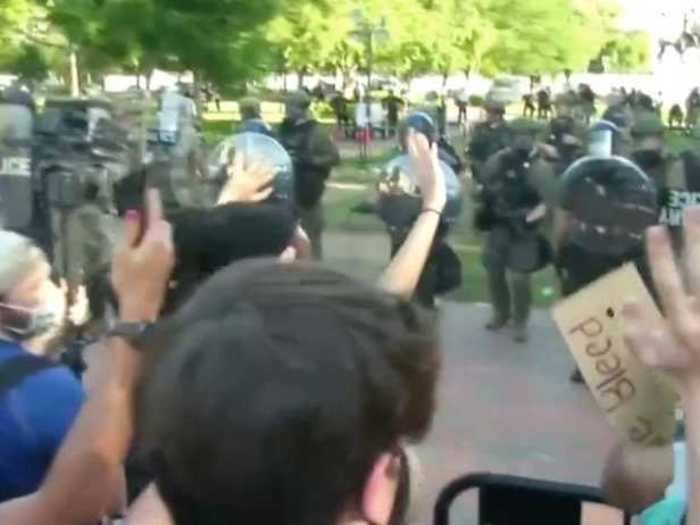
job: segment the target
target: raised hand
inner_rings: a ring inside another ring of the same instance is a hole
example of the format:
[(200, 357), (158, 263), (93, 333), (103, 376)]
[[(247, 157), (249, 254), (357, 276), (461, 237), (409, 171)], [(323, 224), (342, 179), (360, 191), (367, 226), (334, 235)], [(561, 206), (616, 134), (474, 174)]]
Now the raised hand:
[(259, 163), (255, 163), (246, 167), (244, 155), (240, 152), (236, 152), (227, 167), (227, 181), (219, 196), (218, 204), (225, 204), (235, 202), (259, 202), (268, 198), (272, 194), (275, 174), (273, 166)]
[(128, 212), (123, 239), (115, 251), (112, 267), (112, 284), (119, 300), (120, 314), (128, 320), (138, 321), (155, 320), (161, 309), (175, 261), (174, 249), (171, 226), (164, 218), (160, 196), (158, 190), (149, 190), (147, 194), (147, 206), (145, 222), (136, 212)]
[(655, 227), (649, 230), (647, 237), (647, 250), (654, 282), (665, 313), (665, 318), (662, 322), (650, 312), (633, 302), (627, 305), (624, 312), (627, 327), (626, 336), (628, 343), (644, 362), (651, 366), (664, 370), (679, 380), (681, 388), (700, 382), (700, 303), (697, 296), (700, 291), (700, 208), (686, 210), (684, 230), (686, 245), (687, 290), (674, 256), (668, 232), (662, 227)]
[(438, 159), (437, 144), (430, 145), (424, 134), (417, 132), (413, 129), (409, 129), (407, 140), (408, 152), (412, 164), (417, 174), (417, 183), (422, 195), (424, 209), (429, 209), (441, 212), (444, 208), (447, 200), (444, 174)]

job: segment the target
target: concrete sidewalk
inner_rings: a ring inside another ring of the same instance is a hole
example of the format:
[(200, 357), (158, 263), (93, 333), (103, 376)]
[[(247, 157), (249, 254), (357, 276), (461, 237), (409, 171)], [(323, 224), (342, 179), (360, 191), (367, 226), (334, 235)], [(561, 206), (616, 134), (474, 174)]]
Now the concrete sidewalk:
[[(426, 480), (420, 492), (415, 523), (428, 523), (431, 519), (432, 506), (441, 487), (454, 478), (465, 473), (483, 471), (594, 485), (598, 484), (605, 456), (614, 441), (614, 436), (585, 387), (572, 384), (567, 380), (574, 364), (548, 313), (537, 310), (532, 319), (529, 344), (515, 345), (507, 332), (495, 334), (487, 332), (483, 327), (491, 312), (484, 305), (445, 303), (441, 313), (444, 360), (438, 409), (432, 433), (418, 449)], [(456, 523), (467, 524), (477, 523), (474, 496), (456, 503)], [(620, 523), (615, 515), (611, 518), (606, 513), (594, 512), (587, 516), (587, 524)]]
[[(568, 378), (575, 364), (548, 311), (535, 311), (530, 325), (530, 339), (527, 345), (515, 345), (508, 330), (494, 335), (483, 328), (491, 312), (486, 305), (445, 302), (441, 309), (440, 318), (444, 357), (438, 408), (432, 433), (416, 450), (422, 466), (424, 481), (415, 499), (412, 523), (426, 524), (432, 522), (432, 508), (440, 488), (455, 477), (470, 472), (485, 471), (592, 485), (598, 485), (605, 456), (614, 442), (614, 436), (585, 387), (571, 384)], [(386, 235), (330, 232), (325, 235), (327, 264), (369, 282), (376, 280), (388, 262), (389, 248)], [(470, 525), (476, 523), (476, 499), (472, 496), (456, 503), (455, 523)], [(619, 516), (594, 509), (584, 517), (587, 524), (619, 524)]]

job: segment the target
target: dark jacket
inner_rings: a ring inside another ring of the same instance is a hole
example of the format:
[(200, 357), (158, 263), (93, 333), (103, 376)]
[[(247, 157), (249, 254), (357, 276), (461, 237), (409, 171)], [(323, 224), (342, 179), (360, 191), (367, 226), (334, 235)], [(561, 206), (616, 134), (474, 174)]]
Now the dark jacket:
[(337, 166), (340, 162), (339, 152), (329, 136), (317, 121), (311, 120), (298, 124), (285, 120), (281, 125), (279, 131), (279, 140), (291, 157), (294, 165), (297, 204), (305, 208), (311, 208), (319, 202), (325, 190), (325, 181), (329, 176), (333, 167)]

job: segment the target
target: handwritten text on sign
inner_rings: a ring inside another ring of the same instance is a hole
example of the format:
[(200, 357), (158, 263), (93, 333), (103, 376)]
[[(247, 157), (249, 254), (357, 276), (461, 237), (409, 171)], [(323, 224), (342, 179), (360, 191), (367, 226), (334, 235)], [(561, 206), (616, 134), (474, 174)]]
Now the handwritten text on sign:
[(553, 309), (554, 318), (576, 361), (597, 403), (612, 426), (628, 440), (641, 445), (653, 446), (671, 442), (675, 428), (674, 407), (675, 394), (666, 381), (644, 365), (627, 347), (623, 339), (623, 321), (620, 315), (625, 299), (632, 297), (656, 309), (653, 301), (634, 265), (627, 265), (604, 277), (563, 301)]

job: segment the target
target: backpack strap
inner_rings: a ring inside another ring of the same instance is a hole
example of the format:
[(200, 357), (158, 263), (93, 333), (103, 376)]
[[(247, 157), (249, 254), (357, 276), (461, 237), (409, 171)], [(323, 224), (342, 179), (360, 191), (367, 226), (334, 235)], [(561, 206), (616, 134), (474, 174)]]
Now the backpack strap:
[(0, 398), (8, 392), (21, 383), (24, 379), (41, 371), (56, 367), (59, 364), (30, 354), (24, 354), (12, 357), (0, 363)]

